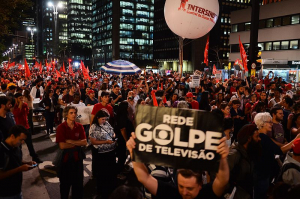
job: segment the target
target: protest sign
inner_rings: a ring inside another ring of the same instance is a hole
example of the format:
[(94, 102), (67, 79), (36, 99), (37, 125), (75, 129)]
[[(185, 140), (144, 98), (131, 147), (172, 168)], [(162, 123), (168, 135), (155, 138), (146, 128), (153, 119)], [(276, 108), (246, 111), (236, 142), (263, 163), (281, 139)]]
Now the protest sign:
[(92, 111), (94, 106), (76, 106), (78, 110), (77, 115), (76, 122), (77, 122), (83, 125), (87, 125), (90, 124), (91, 114)]
[(187, 168), (201, 170), (217, 171), (218, 167), (218, 161), (221, 157), (216, 152), (219, 141), (222, 137), (222, 130), (223, 117), (213, 113), (194, 110), (159, 107), (145, 106), (140, 105), (137, 109), (136, 120), (136, 125), (135, 133), (137, 138), (133, 156), (135, 161), (144, 163), (177, 168)]
[(199, 87), (200, 83), (200, 75), (193, 75), (191, 76), (192, 78), (192, 84), (191, 88)]

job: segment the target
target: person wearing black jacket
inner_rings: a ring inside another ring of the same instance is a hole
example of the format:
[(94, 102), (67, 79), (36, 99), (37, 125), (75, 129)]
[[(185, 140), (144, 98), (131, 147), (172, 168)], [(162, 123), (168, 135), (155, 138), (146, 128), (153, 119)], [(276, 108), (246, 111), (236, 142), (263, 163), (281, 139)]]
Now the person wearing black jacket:
[(253, 167), (254, 169), (253, 162), (254, 158), (259, 157), (261, 148), (260, 145), (260, 139), (257, 127), (253, 124), (248, 124), (243, 127), (239, 132), (237, 138), (238, 142), (234, 143), (231, 148), (228, 157), (228, 161), (230, 172), (230, 179), (228, 184), (229, 188), (227, 190), (230, 194), (234, 186), (236, 187), (236, 191), (233, 199), (249, 199), (253, 198), (253, 185), (254, 187), (253, 178)]
[(40, 101), (40, 106), (45, 108), (44, 116), (46, 120), (46, 127), (47, 133), (48, 135), (53, 133), (54, 120), (55, 114), (55, 108), (57, 105), (57, 101), (55, 97), (52, 95), (54, 95), (54, 91), (51, 89), (50, 88), (41, 102)]

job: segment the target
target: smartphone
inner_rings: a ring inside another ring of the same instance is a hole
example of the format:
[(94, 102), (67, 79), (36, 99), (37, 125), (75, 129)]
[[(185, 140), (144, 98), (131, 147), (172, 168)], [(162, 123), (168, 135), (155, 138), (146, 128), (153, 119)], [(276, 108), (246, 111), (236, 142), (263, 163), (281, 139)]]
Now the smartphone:
[(39, 164), (35, 164), (31, 165), (31, 167), (37, 167), (38, 165)]

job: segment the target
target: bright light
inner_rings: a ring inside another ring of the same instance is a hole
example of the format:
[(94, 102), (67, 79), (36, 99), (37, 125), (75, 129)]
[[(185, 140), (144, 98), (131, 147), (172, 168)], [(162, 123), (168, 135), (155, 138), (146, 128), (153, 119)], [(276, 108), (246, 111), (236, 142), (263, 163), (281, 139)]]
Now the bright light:
[(34, 28), (33, 27), (33, 31), (36, 31), (38, 29)]
[(74, 66), (77, 67), (81, 64), (78, 62), (74, 62)]
[(29, 27), (26, 28), (28, 29), (26, 30), (31, 31), (31, 28)]
[(57, 5), (58, 8), (62, 8), (63, 6), (63, 5), (60, 1)]
[(48, 7), (53, 7), (54, 6), (52, 2), (48, 2)]

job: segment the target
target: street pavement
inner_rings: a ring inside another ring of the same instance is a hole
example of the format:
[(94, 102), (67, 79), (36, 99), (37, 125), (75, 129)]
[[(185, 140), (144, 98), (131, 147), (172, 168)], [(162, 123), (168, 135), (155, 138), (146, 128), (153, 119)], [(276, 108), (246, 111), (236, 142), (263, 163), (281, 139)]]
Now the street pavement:
[[(58, 146), (55, 142), (55, 134), (48, 136), (41, 126), (39, 127), (35, 127), (35, 133), (32, 137), (35, 150), (38, 155), (43, 162), (37, 167), (29, 171), (23, 173), (23, 180), (22, 191), (24, 199), (29, 199), (33, 198), (40, 199), (59, 199), (60, 197), (59, 180), (56, 175), (56, 170), (52, 163), (58, 150)], [(88, 146), (85, 151), (86, 155), (86, 159), (84, 161), (84, 199), (92, 199), (96, 198), (96, 180), (92, 178), (92, 172), (91, 168), (92, 158), (91, 151)], [(126, 174), (127, 179), (123, 180), (118, 180), (118, 185), (126, 184), (136, 186), (140, 186), (136, 179), (133, 170)], [(23, 158), (26, 162), (31, 160), (26, 144), (23, 144), (22, 147), (23, 154)]]

